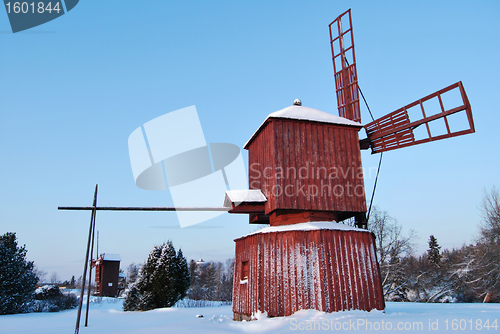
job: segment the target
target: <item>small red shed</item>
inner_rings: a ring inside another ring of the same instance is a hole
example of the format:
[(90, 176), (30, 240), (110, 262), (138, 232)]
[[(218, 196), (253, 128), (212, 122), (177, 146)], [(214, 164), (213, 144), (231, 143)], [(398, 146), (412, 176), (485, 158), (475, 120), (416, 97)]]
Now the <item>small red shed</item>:
[(119, 274), (121, 257), (117, 254), (112, 254), (104, 253), (96, 260), (94, 264), (96, 268), (95, 274), (96, 290), (96, 295), (103, 296), (113, 297), (117, 296), (118, 292)]
[(362, 124), (311, 108), (303, 107), (297, 99), (294, 105), (271, 114), (243, 147), (249, 150), (249, 191), (227, 191), (225, 205), (231, 207), (230, 213), (246, 213), (250, 215), (250, 223), (268, 223), (269, 227), (236, 239), (235, 272), (233, 290), (233, 311), (235, 320), (249, 319), (258, 311), (265, 312), (270, 316), (287, 316), (301, 309), (315, 309), (328, 312), (354, 309), (365, 310), (385, 308), (375, 248), (374, 235), (368, 230), (336, 223), (354, 216), (358, 226), (365, 224), (366, 203), (358, 133)]

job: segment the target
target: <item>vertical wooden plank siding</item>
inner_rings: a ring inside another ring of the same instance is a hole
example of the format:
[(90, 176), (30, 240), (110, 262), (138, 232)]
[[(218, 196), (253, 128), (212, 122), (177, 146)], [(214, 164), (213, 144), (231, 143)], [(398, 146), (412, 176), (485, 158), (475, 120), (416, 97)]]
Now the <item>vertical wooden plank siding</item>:
[[(304, 143), (302, 138), (301, 137), (301, 123), (299, 122), (293, 122), (294, 132), (294, 141), (295, 145), (294, 156), (295, 158), (294, 160), (297, 164), (301, 158), (301, 154), (300, 154), (302, 146), (303, 147), (305, 147), (305, 143)], [(307, 201), (306, 203), (306, 198), (303, 196), (295, 196), (297, 199), (297, 207), (300, 208), (306, 207)], [(286, 184), (292, 184), (293, 186), (293, 182), (299, 177), (297, 174), (296, 176), (292, 181), (292, 182)], [(299, 169), (300, 168), (296, 168), (297, 173)], [(301, 166), (296, 166), (299, 167)]]
[[(106, 296), (115, 297), (118, 292), (118, 287), (119, 271), (120, 261), (106, 261), (101, 259), (101, 260), (97, 262), (95, 274), (96, 288), (97, 291), (100, 296)], [(113, 284), (109, 287), (109, 282)]]
[[(385, 306), (382, 291), (380, 287), (381, 281), (378, 265), (376, 261), (374, 235), (367, 231), (354, 231), (320, 229), (316, 230), (297, 230), (256, 234), (236, 239), (236, 252), (233, 297), (233, 310), (235, 314), (250, 316), (258, 311), (267, 312), (268, 316), (288, 316), (301, 309), (315, 309), (327, 312), (332, 312), (355, 309), (369, 311), (373, 309), (383, 310)], [(248, 282), (241, 282), (242, 266), (243, 261), (250, 261)]]
[(249, 175), (250, 189), (261, 189), (268, 200), (265, 207), (266, 214), (270, 214), (276, 210), (307, 210), (335, 212), (366, 212), (366, 202), (358, 135), (359, 128), (327, 123), (286, 119), (269, 119), (248, 147), (250, 168)]

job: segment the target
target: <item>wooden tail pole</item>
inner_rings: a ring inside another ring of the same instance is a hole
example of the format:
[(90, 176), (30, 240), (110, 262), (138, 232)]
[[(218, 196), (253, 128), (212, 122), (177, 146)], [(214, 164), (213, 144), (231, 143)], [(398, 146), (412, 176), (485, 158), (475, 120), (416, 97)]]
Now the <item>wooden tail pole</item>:
[(87, 327), (88, 323), (89, 306), (90, 302), (91, 286), (92, 273), (92, 269), (93, 265), (92, 266), (93, 256), (95, 235), (96, 215), (96, 210), (93, 210), (93, 219), (92, 238), (91, 249), (90, 253), (89, 266), (90, 264), (89, 276), (87, 294), (86, 316), (85, 321), (85, 327)]
[(91, 215), (91, 219), (89, 229), (88, 241), (87, 246), (86, 255), (84, 265), (84, 269), (82, 281), (82, 285), (80, 294), (79, 305), (77, 314), (77, 318), (75, 330), (75, 334), (79, 334), (79, 329), (83, 299), (85, 283), (89, 256), (90, 246), (91, 237), (93, 229), (95, 216), (97, 199), (98, 185), (96, 184), (93, 203), (93, 208)]
[(58, 207), (58, 210), (95, 210), (100, 211), (98, 210), (105, 211), (226, 211), (226, 212), (231, 210), (231, 207), (100, 207), (93, 206), (89, 207)]

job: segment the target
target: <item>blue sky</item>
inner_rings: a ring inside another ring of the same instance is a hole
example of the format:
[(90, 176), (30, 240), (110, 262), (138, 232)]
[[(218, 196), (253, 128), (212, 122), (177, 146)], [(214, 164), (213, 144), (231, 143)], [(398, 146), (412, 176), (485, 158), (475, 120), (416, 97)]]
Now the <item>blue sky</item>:
[[(413, 228), (418, 234), (418, 252), (425, 251), (429, 234), (434, 234), (443, 248), (459, 247), (472, 241), (481, 218), (479, 208), (484, 189), (500, 184), (497, 126), (500, 122), (497, 99), (499, 89), (500, 5), (499, 1), (271, 1), (234, 2), (212, 1), (109, 1), (82, 1), (69, 13), (44, 25), (16, 34), (11, 33), (6, 13), (0, 9), (0, 171), (2, 176), (0, 196), (0, 233), (17, 232), (20, 243), (27, 245), (28, 257), (49, 274), (56, 271), (62, 279), (81, 275), (89, 220), (89, 212), (60, 212), (57, 206), (91, 206), (94, 185), (99, 184), (99, 205), (120, 206), (171, 206), (169, 191), (146, 191), (135, 186), (128, 156), (127, 139), (134, 129), (148, 121), (171, 111), (196, 104), (207, 143), (228, 142), (242, 147), (268, 114), (292, 104), (299, 97), (305, 106), (336, 114), (337, 110), (329, 43), (328, 23), (350, 7), (352, 11), (359, 83), (376, 118), (380, 117), (419, 98), (461, 80), (471, 102), (476, 129), (474, 134), (385, 153), (375, 203), (399, 221), (406, 231)], [(170, 239), (190, 258), (221, 260), (234, 256), (234, 239), (257, 228), (248, 224), (246, 216), (224, 215), (191, 228), (180, 229), (174, 213), (130, 212), (98, 212), (99, 252), (120, 253), (123, 268), (132, 262), (143, 262), (153, 245)], [(362, 151), (363, 164), (368, 170), (378, 164), (378, 156)], [(365, 175), (367, 194), (371, 194), (374, 176)], [(362, 108), (362, 123), (369, 122), (368, 112)]]

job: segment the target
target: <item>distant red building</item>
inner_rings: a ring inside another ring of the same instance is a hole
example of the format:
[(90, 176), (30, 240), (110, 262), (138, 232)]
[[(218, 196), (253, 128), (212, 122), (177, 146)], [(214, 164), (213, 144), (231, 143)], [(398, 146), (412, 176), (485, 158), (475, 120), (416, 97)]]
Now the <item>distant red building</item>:
[(120, 263), (121, 259), (118, 254), (111, 254), (103, 253), (94, 263), (96, 270), (95, 274), (96, 290), (95, 294), (101, 296), (116, 297), (118, 294), (119, 283), (120, 277)]

